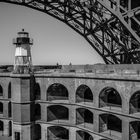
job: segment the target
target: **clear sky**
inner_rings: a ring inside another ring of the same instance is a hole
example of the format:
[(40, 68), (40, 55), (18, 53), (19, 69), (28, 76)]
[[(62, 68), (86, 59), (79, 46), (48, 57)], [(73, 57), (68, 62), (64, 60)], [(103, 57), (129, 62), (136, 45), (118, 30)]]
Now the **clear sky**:
[(16, 38), (17, 34), (17, 32), (22, 30), (20, 29), (24, 28), (26, 30), (25, 31), (29, 32), (31, 37), (34, 39), (34, 44), (32, 47), (32, 54), (33, 64), (49, 65), (53, 65), (57, 63), (62, 64), (69, 64), (70, 62), (73, 64), (88, 64), (103, 63), (102, 59), (88, 43), (87, 41), (72, 29), (60, 21), (44, 13), (26, 7), (10, 4), (0, 2), (0, 65), (5, 64), (13, 64), (14, 60), (14, 55), (15, 47), (12, 43), (13, 38)]

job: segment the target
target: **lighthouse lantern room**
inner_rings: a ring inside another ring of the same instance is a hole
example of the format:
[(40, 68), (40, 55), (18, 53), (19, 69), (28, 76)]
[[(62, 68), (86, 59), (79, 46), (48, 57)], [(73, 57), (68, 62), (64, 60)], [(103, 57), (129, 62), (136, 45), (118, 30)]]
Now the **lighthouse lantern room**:
[(29, 33), (24, 31), (24, 30), (23, 28), (21, 32), (18, 32), (18, 36), (17, 38), (13, 40), (13, 44), (16, 45), (15, 54), (14, 69), (13, 73), (21, 74), (26, 73), (27, 73), (27, 74), (32, 72), (32, 64), (31, 49), (31, 45), (33, 45), (33, 39), (30, 39), (29, 37)]

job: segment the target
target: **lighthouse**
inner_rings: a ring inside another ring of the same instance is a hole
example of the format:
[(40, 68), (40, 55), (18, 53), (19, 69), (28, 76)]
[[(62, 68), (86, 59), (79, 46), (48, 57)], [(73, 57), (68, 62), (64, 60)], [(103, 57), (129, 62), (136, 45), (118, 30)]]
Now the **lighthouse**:
[(14, 69), (13, 73), (19, 74), (23, 74), (28, 73), (26, 74), (32, 73), (32, 64), (31, 49), (31, 45), (33, 45), (33, 38), (32, 40), (29, 36), (29, 33), (24, 31), (24, 29), (21, 30), (23, 31), (18, 32), (18, 34), (17, 39), (16, 37), (13, 41), (13, 43), (16, 47), (15, 52)]

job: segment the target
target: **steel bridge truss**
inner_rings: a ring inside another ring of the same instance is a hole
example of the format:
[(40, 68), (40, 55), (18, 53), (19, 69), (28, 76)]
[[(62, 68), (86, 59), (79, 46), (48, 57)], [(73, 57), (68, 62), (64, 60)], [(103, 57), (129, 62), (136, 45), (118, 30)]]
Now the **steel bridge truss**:
[(132, 0), (0, 0), (0, 2), (4, 2), (16, 4), (32, 8), (43, 12), (51, 16), (52, 16), (68, 25), (78, 33), (84, 37), (89, 43), (98, 53), (102, 57), (106, 64), (121, 64), (140, 63), (140, 3), (136, 7), (132, 8)]

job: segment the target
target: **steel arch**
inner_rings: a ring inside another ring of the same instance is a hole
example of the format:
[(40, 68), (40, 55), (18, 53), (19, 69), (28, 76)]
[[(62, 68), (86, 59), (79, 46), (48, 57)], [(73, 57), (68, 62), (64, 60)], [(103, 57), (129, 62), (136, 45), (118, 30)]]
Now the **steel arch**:
[(9, 3), (16, 4), (28, 7), (34, 9), (38, 10), (56, 18), (57, 19), (63, 22), (69, 26), (85, 38), (89, 43), (98, 53), (102, 57), (106, 64), (121, 64), (140, 63), (140, 28), (139, 30), (140, 24), (140, 2), (137, 7), (131, 8), (132, 3), (131, 0), (74, 0), (0, 0), (0, 2), (4, 2)]

